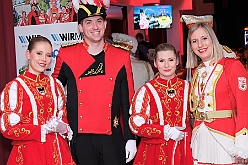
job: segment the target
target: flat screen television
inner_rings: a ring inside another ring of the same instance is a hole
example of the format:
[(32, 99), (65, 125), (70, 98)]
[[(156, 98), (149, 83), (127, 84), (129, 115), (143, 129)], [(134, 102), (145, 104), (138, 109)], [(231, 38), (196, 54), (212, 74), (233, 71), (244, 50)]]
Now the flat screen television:
[(244, 30), (244, 35), (245, 43), (245, 47), (247, 47), (248, 45), (248, 28), (247, 26)]
[(148, 29), (167, 28), (172, 28), (172, 5), (155, 5), (153, 6), (135, 6), (133, 7), (134, 19), (134, 29)]

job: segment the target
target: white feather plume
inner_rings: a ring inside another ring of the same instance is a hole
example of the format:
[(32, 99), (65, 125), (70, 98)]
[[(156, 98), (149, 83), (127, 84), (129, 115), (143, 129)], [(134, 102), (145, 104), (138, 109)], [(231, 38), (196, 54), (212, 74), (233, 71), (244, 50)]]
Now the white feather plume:
[(110, 6), (110, 0), (103, 0), (103, 4), (104, 4), (106, 9), (108, 9)]
[(81, 1), (83, 4), (96, 5), (94, 2), (94, 0), (81, 0)]
[(72, 0), (73, 5), (75, 10), (78, 11), (79, 7), (79, 0)]

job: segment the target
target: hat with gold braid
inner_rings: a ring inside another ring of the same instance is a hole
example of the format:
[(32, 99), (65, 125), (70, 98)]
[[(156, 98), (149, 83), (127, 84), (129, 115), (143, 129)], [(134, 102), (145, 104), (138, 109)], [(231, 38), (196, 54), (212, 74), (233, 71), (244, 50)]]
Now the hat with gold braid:
[[(180, 19), (181, 22), (185, 22), (188, 28), (190, 29), (194, 24), (199, 23), (205, 23), (209, 25), (209, 26), (213, 28), (213, 16), (211, 15), (198, 16), (190, 15), (182, 15)], [(229, 58), (236, 58), (236, 54), (228, 47), (224, 45), (222, 45), (223, 53), (224, 53), (224, 57)]]
[(72, 0), (72, 2), (74, 6), (75, 9), (78, 10), (78, 23), (79, 25), (81, 21), (86, 18), (94, 16), (102, 16), (105, 21), (107, 15), (106, 13), (106, 10), (109, 8), (110, 4), (110, 2), (113, 3), (117, 2), (117, 0)]
[(213, 27), (213, 16), (211, 15), (198, 16), (190, 15), (182, 15), (180, 21), (182, 22), (184, 21), (189, 29), (191, 27), (195, 24), (198, 23), (205, 23), (209, 25), (211, 27)]
[(135, 53), (137, 49), (138, 43), (136, 39), (136, 38), (133, 37), (125, 34), (119, 33), (112, 33), (113, 42), (114, 42), (113, 46), (118, 47), (124, 49), (128, 51), (132, 51), (130, 52)]

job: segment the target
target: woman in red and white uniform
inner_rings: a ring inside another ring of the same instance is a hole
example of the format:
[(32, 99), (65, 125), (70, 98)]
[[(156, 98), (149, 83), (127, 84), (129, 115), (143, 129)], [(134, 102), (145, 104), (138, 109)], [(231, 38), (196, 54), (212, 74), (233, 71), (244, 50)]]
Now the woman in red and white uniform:
[(71, 165), (75, 164), (71, 157), (69, 148), (66, 139), (71, 140), (72, 136), (72, 132), (67, 121), (67, 114), (65, 104), (66, 100), (62, 84), (56, 79), (44, 74), (52, 59), (52, 46), (50, 41), (44, 37), (40, 36), (30, 40), (26, 56), (29, 63), (28, 68), (24, 73), (8, 83), (1, 94), (1, 114), (0, 118), (1, 122), (1, 131), (4, 137), (12, 140), (13, 147), (7, 163), (9, 165), (59, 165)]
[[(216, 36), (212, 28), (213, 24), (213, 19), (212, 15), (202, 16), (183, 15), (182, 17), (189, 28), (187, 46), (187, 61), (186, 68), (192, 68), (197, 67), (193, 75), (191, 93), (190, 91), (191, 110), (194, 114), (195, 118), (194, 126), (191, 143), (193, 157), (196, 164), (227, 165), (236, 164), (248, 164), (248, 113), (247, 109), (248, 105), (248, 96), (247, 83), (248, 75), (245, 69), (238, 59), (230, 58), (225, 58), (223, 50), (223, 46), (220, 45)], [(199, 57), (202, 61), (198, 67), (198, 62), (197, 57)], [(225, 48), (226, 51), (232, 51), (229, 49)]]
[(141, 138), (141, 140), (136, 157), (134, 161), (134, 165), (189, 165), (193, 165), (193, 160), (191, 154), (190, 144), (191, 130), (189, 124), (189, 114), (188, 110), (189, 104), (188, 100), (189, 88), (189, 83), (177, 77), (175, 73), (176, 67), (179, 63), (174, 46), (164, 43), (157, 46), (155, 50), (156, 52), (154, 63), (159, 72), (158, 76), (140, 88), (136, 93), (133, 98), (130, 110), (131, 116), (129, 122), (130, 127), (132, 132)]
[(39, 24), (46, 24), (48, 21), (48, 16), (46, 15), (44, 10), (42, 10), (44, 9), (40, 10), (39, 17)]
[(60, 15), (60, 22), (62, 23), (71, 22), (71, 18), (69, 12), (66, 8), (67, 7), (63, 6), (61, 7), (62, 11)]
[(22, 18), (19, 19), (17, 26), (28, 26), (28, 20), (26, 16), (26, 11), (22, 11)]

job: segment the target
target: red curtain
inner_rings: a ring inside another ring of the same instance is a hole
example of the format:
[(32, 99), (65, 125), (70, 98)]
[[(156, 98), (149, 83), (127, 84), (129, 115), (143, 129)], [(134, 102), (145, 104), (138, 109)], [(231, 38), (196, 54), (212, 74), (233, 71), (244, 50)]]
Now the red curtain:
[[(2, 91), (6, 83), (16, 77), (16, 64), (14, 34), (14, 27), (13, 14), (12, 1), (8, 0), (1, 0), (0, 3), (0, 38), (1, 36), (0, 43), (0, 92)], [(11, 149), (10, 140), (4, 138), (1, 133), (0, 135), (0, 165), (5, 165), (6, 163)]]

